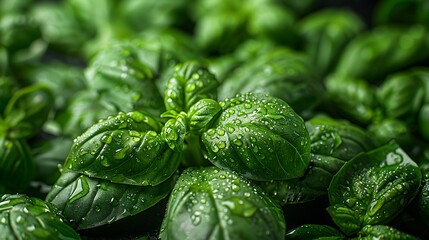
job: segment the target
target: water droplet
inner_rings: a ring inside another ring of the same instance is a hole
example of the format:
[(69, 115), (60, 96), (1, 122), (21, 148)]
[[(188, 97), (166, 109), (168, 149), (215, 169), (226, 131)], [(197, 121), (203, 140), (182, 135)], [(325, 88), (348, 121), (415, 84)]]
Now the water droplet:
[(90, 190), (89, 185), (85, 177), (84, 176), (80, 176), (82, 177), (79, 177), (75, 185), (72, 193), (69, 199), (69, 203), (72, 203), (84, 197), (88, 194)]
[(222, 149), (226, 147), (226, 142), (224, 141), (222, 141), (218, 143), (219, 150), (220, 149)]
[(125, 146), (127, 147), (121, 148), (116, 150), (114, 156), (115, 159), (123, 159), (126, 155), (130, 147), (129, 146)]

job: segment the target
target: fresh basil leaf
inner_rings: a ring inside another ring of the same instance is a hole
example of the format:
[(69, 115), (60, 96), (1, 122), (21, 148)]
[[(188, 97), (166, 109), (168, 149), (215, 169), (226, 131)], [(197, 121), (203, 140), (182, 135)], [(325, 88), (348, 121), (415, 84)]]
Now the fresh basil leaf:
[(54, 98), (50, 90), (46, 86), (40, 85), (33, 85), (21, 89), (14, 93), (7, 105), (4, 112), (5, 120), (8, 127), (8, 138), (28, 138), (38, 133), (48, 118), (53, 106)]
[(392, 240), (418, 240), (420, 239), (416, 237), (400, 231), (392, 227), (384, 225), (367, 225), (358, 233), (359, 237), (353, 239), (364, 240), (381, 239)]
[(405, 122), (399, 119), (385, 118), (385, 119), (371, 123), (368, 127), (368, 133), (376, 143), (378, 146), (383, 145), (387, 143), (393, 139), (402, 147), (407, 150), (414, 145), (414, 141), (412, 133), (411, 126)]
[(349, 235), (358, 232), (366, 225), (373, 225), (386, 224), (396, 216), (407, 206), (417, 193), (420, 186), (421, 178), (421, 173), (419, 168), (415, 162), (395, 143), (390, 143), (366, 153), (361, 153), (343, 165), (343, 166), (333, 178), (328, 190), (329, 198), (331, 206), (327, 209), (333, 220), (340, 228), (344, 232)]
[(420, 78), (412, 72), (400, 72), (389, 76), (378, 88), (376, 94), (379, 104), (382, 108), (387, 118), (395, 118), (402, 119), (408, 122), (412, 122), (420, 109), (425, 96), (425, 88)]
[(129, 112), (127, 111), (142, 110), (157, 115), (163, 112), (164, 107), (161, 95), (158, 91), (154, 81), (154, 75), (150, 68), (139, 60), (138, 56), (134, 47), (126, 43), (119, 42), (111, 44), (101, 51), (94, 57), (85, 71), (85, 75), (89, 88), (93, 91), (101, 92), (115, 105), (121, 107), (120, 111)]
[(350, 42), (344, 50), (336, 69), (333, 71), (337, 74), (351, 78), (365, 79), (371, 82), (378, 83), (385, 78), (388, 74), (409, 66), (429, 57), (429, 50), (427, 38), (427, 30), (421, 25), (412, 25), (408, 26), (383, 26), (375, 28), (370, 31), (355, 38)]
[(177, 182), (170, 197), (166, 214), (160, 234), (160, 239), (280, 239), (284, 239), (285, 233), (285, 223), (281, 208), (276, 204), (256, 186), (248, 180), (233, 172), (218, 169), (213, 167), (205, 168), (188, 168), (182, 173)]
[(395, 25), (403, 24), (401, 25), (422, 24), (429, 27), (429, 6), (427, 1), (413, 0), (409, 1), (397, 0), (381, 0), (377, 5), (373, 13), (373, 18), (376, 25)]
[(28, 197), (24, 195), (17, 194), (15, 195), (5, 194), (0, 197), (0, 238), (9, 240), (18, 239), (63, 239), (65, 240), (80, 239), (79, 235), (68, 225), (65, 223), (65, 219), (61, 215), (57, 208), (51, 204), (43, 201), (37, 198)]
[(422, 187), (417, 197), (417, 212), (421, 220), (424, 224), (429, 227), (429, 172), (425, 172), (423, 176), (422, 185)]
[(342, 51), (346, 45), (364, 29), (364, 24), (359, 16), (349, 10), (327, 8), (310, 14), (306, 16), (298, 22), (299, 26), (298, 28), (301, 35), (305, 39), (304, 49), (319, 74), (323, 76), (332, 71), (335, 66)]
[(110, 117), (95, 124), (75, 140), (65, 163), (65, 168), (92, 177), (107, 179), (113, 182), (141, 186), (156, 185), (168, 179), (177, 169), (180, 162), (180, 153), (171, 150), (162, 136), (160, 123), (148, 115), (138, 112), (132, 112), (128, 113), (120, 113), (116, 116)]
[(261, 53), (253, 58), (247, 59), (245, 63), (237, 68), (222, 84), (219, 89), (219, 98), (222, 99), (234, 97), (237, 93), (246, 93), (248, 92), (269, 94), (282, 99), (288, 103), (296, 112), (305, 118), (311, 117), (313, 109), (321, 103), (324, 92), (321, 82), (315, 74), (306, 56), (305, 55), (291, 50), (287, 48), (278, 47)]
[(376, 106), (377, 102), (374, 88), (369, 83), (362, 79), (350, 78), (350, 77), (333, 74), (326, 78), (325, 82), (327, 91), (328, 110), (340, 115), (352, 121), (362, 125), (367, 125), (375, 118), (376, 112)]
[(13, 192), (17, 191), (21, 192), (27, 188), (35, 173), (35, 164), (30, 149), (25, 141), (21, 140), (11, 139), (0, 137), (0, 185), (9, 190), (13, 191)]
[(287, 103), (280, 99), (268, 95), (248, 93), (250, 94), (238, 95), (234, 98), (226, 100), (220, 103), (223, 109), (216, 123), (209, 129), (203, 133), (202, 137), (207, 157), (214, 165), (235, 171), (244, 176), (256, 180), (277, 180), (294, 178), (302, 176), (310, 161), (310, 141), (307, 130), (302, 119)]
[[(0, 113), (3, 113), (6, 106), (9, 101), (12, 97), (15, 92), (18, 88), (17, 83), (10, 78), (6, 77), (1, 77), (0, 75)], [(3, 114), (0, 114), (0, 116), (3, 116)]]
[(188, 113), (189, 121), (189, 126), (191, 131), (196, 131), (201, 132), (207, 130), (211, 125), (217, 118), (220, 113), (221, 113), (222, 109), (218, 102), (212, 99), (202, 99), (195, 103), (190, 109)]
[(212, 99), (217, 99), (217, 91), (218, 83), (214, 75), (208, 71), (205, 67), (196, 62), (186, 62), (176, 66), (174, 74), (170, 79), (167, 84), (165, 92), (164, 101), (167, 111), (172, 110), (179, 112), (188, 112), (193, 105), (201, 99), (209, 98)]
[(177, 114), (175, 118), (168, 120), (165, 124), (162, 129), (161, 135), (166, 141), (168, 145), (171, 149), (181, 153), (184, 147), (185, 138), (189, 131), (189, 127), (188, 118), (186, 114), (182, 112), (183, 113)]
[(112, 183), (108, 180), (93, 178), (85, 175), (64, 170), (62, 174), (47, 196), (46, 200), (57, 206), (62, 212), (65, 218), (78, 229), (84, 229), (91, 228), (111, 223), (120, 219), (137, 214), (153, 206), (159, 201), (167, 196), (177, 179), (176, 174), (156, 186), (136, 186), (125, 184)]
[(341, 232), (336, 229), (332, 227), (327, 225), (306, 224), (301, 226), (300, 226), (287, 232), (286, 237), (286, 239), (297, 240), (304, 240), (329, 239), (345, 239), (345, 237)]
[(310, 164), (304, 176), (298, 178), (280, 181), (272, 181), (260, 182), (260, 186), (282, 205), (289, 203), (294, 203), (310, 201), (320, 196), (327, 194), (327, 190), (333, 177), (343, 165), (347, 161), (351, 159), (359, 153), (373, 149), (376, 145), (365, 131), (359, 127), (345, 120), (340, 120), (322, 116), (315, 117), (305, 123), (310, 136), (311, 144)]

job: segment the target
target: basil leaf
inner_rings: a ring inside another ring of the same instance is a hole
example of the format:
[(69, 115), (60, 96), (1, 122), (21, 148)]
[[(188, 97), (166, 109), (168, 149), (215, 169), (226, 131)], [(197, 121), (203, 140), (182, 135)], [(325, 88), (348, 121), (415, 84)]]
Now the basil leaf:
[(376, 94), (378, 101), (382, 108), (387, 118), (395, 118), (402, 119), (408, 122), (412, 122), (420, 109), (425, 96), (425, 89), (421, 79), (417, 75), (412, 72), (400, 72), (389, 76), (378, 88)]
[(181, 153), (184, 147), (185, 138), (189, 131), (188, 120), (188, 118), (186, 114), (182, 112), (176, 116), (176, 118), (168, 120), (165, 124), (162, 129), (161, 135), (166, 141), (168, 145), (171, 149)]
[(66, 240), (76, 239), (80, 239), (79, 235), (69, 226), (65, 223), (65, 219), (60, 214), (57, 208), (51, 204), (36, 198), (28, 197), (24, 195), (17, 194), (15, 195), (5, 194), (0, 197), (0, 239), (62, 239)]
[(285, 233), (285, 223), (281, 208), (276, 204), (256, 186), (248, 180), (233, 172), (218, 169), (214, 167), (205, 168), (187, 168), (179, 178), (168, 201), (167, 211), (160, 234), (161, 239), (280, 239), (284, 239)]
[(19, 90), (12, 96), (5, 109), (4, 114), (6, 123), (8, 126), (8, 138), (29, 138), (39, 132), (46, 121), (53, 107), (54, 98), (50, 90), (46, 86), (40, 85), (31, 85), (33, 86), (26, 87)]
[(65, 162), (65, 168), (93, 177), (107, 179), (113, 182), (141, 186), (156, 185), (168, 179), (178, 168), (180, 161), (180, 154), (170, 149), (165, 140), (160, 133), (161, 127), (158, 122), (148, 115), (138, 112), (131, 112), (129, 113), (120, 113), (114, 117), (110, 117), (97, 123), (76, 139)]
[(29, 184), (33, 177), (35, 173), (35, 164), (32, 155), (28, 146), (26, 142), (22, 140), (13, 140), (2, 137), (0, 137), (0, 185), (4, 187), (8, 190), (14, 191), (23, 191)]
[(346, 76), (350, 78), (361, 78), (376, 83), (385, 78), (388, 74), (409, 66), (429, 57), (429, 50), (427, 38), (428, 30), (421, 25), (410, 25), (408, 26), (384, 26), (378, 27), (355, 38), (347, 45), (342, 54), (338, 65), (334, 72), (342, 76)]
[(303, 177), (280, 181), (272, 181), (260, 182), (259, 185), (268, 193), (282, 205), (289, 203), (296, 203), (309, 201), (323, 195), (327, 194), (327, 189), (333, 177), (343, 165), (347, 161), (351, 159), (359, 153), (373, 149), (375, 146), (371, 139), (363, 129), (345, 120), (334, 119), (327, 117), (320, 116), (313, 118), (305, 123), (311, 140), (311, 146), (310, 163), (308, 169)]
[(340, 228), (344, 232), (348, 235), (359, 232), (366, 225), (373, 225), (386, 224), (402, 211), (410, 202), (417, 193), (420, 186), (421, 178), (421, 173), (419, 168), (401, 148), (396, 143), (391, 143), (366, 153), (361, 153), (346, 163), (333, 178), (328, 190), (330, 203), (332, 205), (327, 209), (333, 220)]
[(324, 92), (321, 81), (316, 76), (312, 69), (308, 60), (305, 55), (291, 50), (287, 48), (280, 48), (278, 47), (261, 53), (250, 60), (246, 59), (245, 63), (236, 69), (222, 84), (219, 89), (219, 99), (231, 98), (240, 93), (246, 93), (248, 92), (269, 94), (282, 99), (288, 103), (297, 113), (304, 117), (310, 117), (314, 108), (321, 103)]
[(364, 24), (358, 15), (349, 10), (335, 9), (329, 8), (331, 9), (325, 9), (309, 14), (300, 20), (298, 29), (305, 41), (304, 48), (314, 66), (318, 70), (317, 72), (323, 76), (332, 71), (335, 66), (342, 51), (349, 41), (353, 39), (360, 32), (364, 29)]
[(286, 237), (286, 239), (295, 240), (305, 240), (326, 239), (345, 239), (345, 238), (341, 232), (340, 232), (336, 229), (332, 227), (327, 225), (306, 224), (301, 226), (300, 226), (287, 232)]
[(290, 106), (282, 100), (271, 96), (259, 94), (244, 94), (220, 103), (223, 109), (218, 121), (209, 129), (203, 133), (202, 139), (208, 159), (216, 166), (232, 170), (248, 178), (256, 180), (277, 180), (294, 178), (302, 176), (310, 161), (310, 140), (304, 122), (300, 116), (296, 114)]
[(423, 175), (422, 186), (422, 187), (417, 197), (417, 207), (416, 205), (417, 212), (421, 220), (424, 224), (429, 227), (429, 172), (427, 172)]
[(147, 209), (154, 205), (166, 196), (172, 189), (177, 177), (174, 175), (165, 181), (156, 186), (135, 186), (124, 184), (113, 183), (108, 180), (93, 178), (85, 175), (64, 170), (62, 174), (47, 196), (46, 200), (57, 206), (62, 212), (65, 218), (78, 229), (84, 229), (91, 228), (111, 223), (117, 220), (134, 215)]
[(201, 99), (209, 98), (213, 99), (217, 99), (217, 93), (216, 88), (218, 87), (218, 83), (214, 75), (201, 65), (195, 62), (186, 62), (176, 66), (174, 74), (170, 79), (167, 84), (165, 92), (164, 101), (167, 111), (173, 110), (180, 113), (181, 111), (188, 112), (193, 105)]
[(413, 236), (406, 233), (404, 233), (392, 227), (383, 225), (367, 225), (358, 233), (359, 237), (353, 239), (366, 240), (379, 239), (400, 240), (418, 240), (419, 238)]
[(217, 118), (220, 113), (221, 113), (222, 109), (218, 102), (212, 99), (202, 99), (194, 104), (190, 109), (188, 113), (189, 121), (189, 127), (191, 131), (195, 131), (200, 132), (207, 130), (211, 125)]
[(94, 57), (85, 71), (85, 76), (90, 90), (101, 92), (115, 105), (120, 107), (120, 111), (129, 112), (127, 111), (142, 110), (158, 115), (162, 112), (164, 108), (161, 95), (156, 87), (154, 79), (154, 75), (150, 68), (139, 60), (135, 47), (125, 43), (112, 43), (100, 52)]
[(351, 78), (347, 76), (342, 76), (333, 74), (329, 76), (325, 80), (327, 91), (327, 101), (329, 104), (329, 110), (341, 115), (351, 120), (352, 121), (362, 125), (367, 125), (372, 121), (375, 115), (376, 97), (375, 90), (369, 83), (362, 79)]

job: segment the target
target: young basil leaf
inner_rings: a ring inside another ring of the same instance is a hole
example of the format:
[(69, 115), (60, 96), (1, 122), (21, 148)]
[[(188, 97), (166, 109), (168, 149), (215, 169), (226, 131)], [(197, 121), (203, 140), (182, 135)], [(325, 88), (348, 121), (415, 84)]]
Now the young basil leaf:
[(179, 112), (183, 111), (187, 113), (193, 105), (201, 99), (209, 98), (212, 99), (217, 99), (217, 92), (218, 82), (214, 75), (201, 65), (195, 62), (186, 62), (176, 66), (174, 74), (168, 81), (165, 92), (164, 101), (167, 111), (172, 110)]
[(160, 239), (284, 239), (285, 233), (285, 224), (282, 209), (276, 204), (256, 186), (248, 180), (233, 172), (218, 169), (213, 167), (205, 168), (188, 168), (182, 173), (177, 182), (170, 197), (167, 208), (167, 212), (162, 225), (160, 235)]
[(191, 131), (202, 132), (210, 128), (211, 124), (215, 121), (222, 110), (222, 108), (219, 103), (215, 100), (211, 99), (202, 99), (194, 104), (190, 109), (188, 113), (189, 123), (189, 127)]
[(48, 118), (53, 106), (54, 98), (48, 87), (41, 85), (31, 85), (33, 86), (26, 87), (19, 90), (12, 96), (5, 109), (4, 114), (6, 123), (8, 126), (8, 138), (27, 138), (33, 136), (40, 131), (42, 127)]
[(63, 239), (65, 240), (80, 239), (79, 235), (69, 226), (65, 223), (65, 219), (60, 214), (57, 208), (51, 204), (43, 201), (37, 198), (28, 197), (24, 195), (17, 194), (15, 195), (5, 194), (0, 197), (0, 239)]
[(343, 49), (351, 39), (353, 39), (357, 34), (363, 30), (364, 24), (358, 15), (349, 10), (335, 9), (324, 9), (310, 14), (300, 20), (298, 29), (305, 41), (304, 48), (314, 66), (317, 68), (317, 72), (323, 76), (330, 72), (336, 64)]
[(387, 25), (400, 24), (405, 25), (418, 24), (422, 24), (429, 27), (429, 6), (427, 1), (413, 0), (414, 1), (392, 0), (383, 0), (378, 3), (373, 13), (373, 17), (375, 25)]
[(66, 219), (78, 229), (86, 229), (108, 224), (125, 217), (132, 216), (149, 208), (156, 204), (157, 202), (166, 197), (173, 187), (178, 175), (174, 175), (156, 186), (136, 186), (125, 184), (114, 183), (107, 180), (89, 177), (85, 175), (64, 170), (62, 174), (45, 199), (59, 208)]
[(398, 214), (407, 206), (417, 193), (420, 186), (421, 178), (421, 173), (419, 168), (401, 148), (395, 143), (390, 143), (374, 150), (364, 153), (358, 155), (346, 163), (333, 178), (328, 190), (330, 203), (332, 205), (327, 209), (333, 220), (340, 228), (344, 232), (349, 235), (358, 232), (366, 225), (371, 225), (386, 224)]
[(187, 116), (185, 113), (181, 112), (174, 118), (167, 121), (163, 127), (162, 130), (161, 135), (166, 141), (169, 147), (173, 150), (180, 152), (183, 150), (184, 146), (185, 138), (189, 131), (189, 125), (188, 121), (189, 121)]
[(8, 139), (4, 137), (0, 137), (0, 185), (9, 190), (22, 192), (28, 186), (33, 177), (35, 173), (35, 164), (30, 149), (25, 141), (21, 140), (12, 139)]
[(287, 103), (280, 99), (268, 95), (248, 93), (250, 94), (238, 95), (234, 98), (226, 100), (220, 103), (223, 109), (216, 123), (202, 135), (202, 139), (208, 159), (216, 166), (232, 170), (246, 177), (256, 180), (277, 180), (294, 178), (302, 176), (310, 161), (310, 141), (307, 130), (301, 117), (295, 113)]
[(345, 237), (341, 232), (336, 229), (332, 227), (327, 225), (305, 224), (289, 231), (286, 234), (286, 239), (295, 240), (304, 240), (329, 239), (345, 239)]
[(384, 225), (367, 225), (362, 228), (362, 230), (358, 233), (359, 237), (353, 239), (362, 240), (382, 239), (391, 240), (417, 240), (421, 239), (400, 231), (392, 227)]
[(316, 76), (305, 55), (299, 53), (286, 48), (280, 48), (278, 47), (259, 54), (250, 60), (246, 60), (246, 62), (235, 70), (222, 84), (219, 89), (219, 98), (222, 99), (234, 97), (237, 93), (245, 93), (249, 92), (269, 94), (284, 100), (301, 116), (308, 117), (312, 116), (312, 111), (321, 101), (324, 94), (324, 90), (321, 82)]
[(309, 201), (327, 193), (327, 189), (332, 179), (333, 175), (335, 175), (345, 162), (351, 159), (359, 153), (373, 149), (375, 145), (372, 140), (364, 130), (357, 126), (345, 120), (339, 120), (321, 116), (313, 118), (305, 123), (311, 140), (311, 151), (309, 168), (303, 177), (281, 181), (274, 181), (260, 182), (260, 186), (282, 205), (289, 203), (296, 203)]
[(107, 179), (113, 182), (140, 186), (155, 185), (159, 184), (169, 178), (177, 169), (180, 162), (180, 153), (174, 151), (169, 148), (166, 141), (160, 133), (161, 129), (160, 123), (148, 115), (138, 112), (131, 112), (129, 113), (120, 113), (114, 117), (110, 117), (95, 124), (80, 136), (76, 138), (65, 163), (65, 168), (92, 177)]

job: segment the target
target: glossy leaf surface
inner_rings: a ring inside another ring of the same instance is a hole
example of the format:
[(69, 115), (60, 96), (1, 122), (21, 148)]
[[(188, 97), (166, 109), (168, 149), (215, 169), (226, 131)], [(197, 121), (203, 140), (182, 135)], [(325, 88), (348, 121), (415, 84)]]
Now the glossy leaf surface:
[(151, 117), (139, 112), (131, 112), (129, 113), (120, 113), (116, 116), (107, 118), (94, 125), (83, 134), (76, 139), (66, 160), (65, 168), (93, 177), (107, 179), (113, 182), (127, 184), (142, 186), (151, 185), (156, 185), (168, 179), (177, 169), (180, 162), (179, 158), (180, 154), (175, 152), (168, 147), (167, 143), (160, 133), (161, 127), (159, 123)]
[(407, 206), (417, 193), (420, 186), (421, 177), (421, 173), (416, 163), (412, 161), (408, 155), (395, 143), (390, 143), (369, 152), (360, 154), (345, 164), (333, 178), (328, 190), (331, 206), (327, 209), (334, 222), (339, 226), (341, 230), (347, 234), (357, 233), (366, 225), (373, 225), (386, 224), (398, 214)]
[(302, 118), (294, 112), (288, 104), (282, 100), (271, 96), (259, 94), (244, 94), (220, 103), (223, 109), (218, 121), (201, 136), (204, 144), (208, 159), (216, 166), (235, 171), (244, 176), (256, 180), (275, 180), (288, 179), (302, 176), (310, 161), (310, 140)]
[(78, 229), (84, 229), (91, 228), (111, 223), (125, 217), (132, 216), (149, 208), (165, 197), (172, 189), (178, 176), (174, 176), (167, 180), (156, 186), (136, 186), (125, 184), (114, 183), (107, 180), (89, 177), (85, 175), (64, 170), (61, 176), (51, 190), (46, 199), (60, 209), (67, 220)]
[(344, 239), (344, 238), (343, 234), (333, 227), (326, 225), (306, 224), (301, 226), (300, 226), (289, 231), (286, 235), (286, 239), (297, 240), (304, 240), (327, 239), (332, 239), (330, 240), (339, 239)]
[(0, 238), (5, 240), (26, 239), (58, 239), (65, 240), (80, 239), (79, 235), (67, 224), (56, 207), (39, 199), (17, 194), (15, 195), (5, 194), (0, 197)]
[(400, 231), (392, 227), (384, 225), (366, 225), (358, 234), (359, 236), (354, 239), (365, 240), (379, 239), (382, 240), (419, 240), (419, 238), (413, 236), (406, 233)]
[(167, 211), (160, 234), (161, 239), (283, 239), (285, 232), (285, 224), (281, 208), (276, 204), (256, 186), (249, 181), (235, 173), (213, 167), (205, 168), (188, 168), (183, 172), (174, 188), (168, 204)]
[(363, 129), (345, 120), (341, 120), (325, 117), (316, 117), (306, 122), (306, 127), (309, 133), (311, 144), (310, 164), (304, 176), (299, 178), (281, 181), (259, 182), (263, 189), (267, 192), (282, 205), (288, 203), (296, 203), (309, 201), (327, 193), (327, 189), (333, 177), (338, 171), (344, 163), (351, 159), (356, 155), (362, 152), (370, 150), (375, 147), (372, 140)]

